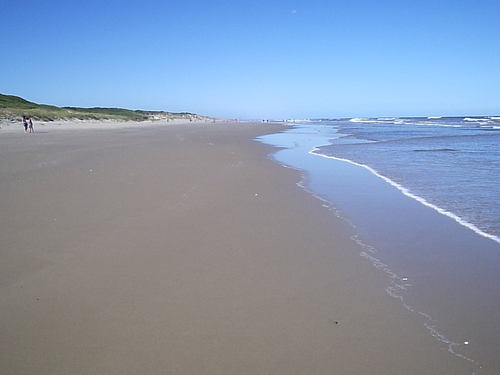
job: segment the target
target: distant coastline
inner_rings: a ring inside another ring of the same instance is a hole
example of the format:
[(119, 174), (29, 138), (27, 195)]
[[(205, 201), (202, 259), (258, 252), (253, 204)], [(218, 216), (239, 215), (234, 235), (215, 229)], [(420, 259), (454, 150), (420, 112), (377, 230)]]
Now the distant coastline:
[(174, 120), (201, 121), (213, 120), (214, 118), (193, 113), (187, 112), (180, 112), (156, 111), (134, 110), (119, 108), (111, 108), (95, 107), (91, 108), (73, 107), (59, 107), (51, 105), (39, 104), (32, 102), (17, 96), (0, 94), (0, 120), (8, 120), (6, 121), (18, 120), (23, 116), (29, 116), (38, 121), (75, 120), (104, 120), (127, 121), (151, 121), (160, 120), (167, 121)]

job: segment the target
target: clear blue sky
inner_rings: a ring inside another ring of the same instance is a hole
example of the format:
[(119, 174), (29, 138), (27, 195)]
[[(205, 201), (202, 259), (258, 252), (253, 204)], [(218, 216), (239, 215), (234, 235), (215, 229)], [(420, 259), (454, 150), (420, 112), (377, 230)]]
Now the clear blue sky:
[(1, 0), (0, 13), (0, 93), (19, 95), (33, 101), (64, 106), (117, 106), (131, 108), (189, 111), (224, 117), (255, 118), (427, 115), (500, 114), (500, 1), (467, 0), (327, 1), (216, 1), (114, 1)]

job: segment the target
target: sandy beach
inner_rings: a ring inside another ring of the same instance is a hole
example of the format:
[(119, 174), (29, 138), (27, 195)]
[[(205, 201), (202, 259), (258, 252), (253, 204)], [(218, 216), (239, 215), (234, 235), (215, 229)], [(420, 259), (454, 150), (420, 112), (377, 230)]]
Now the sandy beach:
[(34, 126), (38, 134), (26, 135), (19, 129), (0, 134), (0, 373), (12, 375), (107, 374), (376, 374), (472, 374), (472, 364), (448, 353), (446, 346), (431, 337), (400, 303), (386, 294), (387, 278), (361, 257), (359, 247), (350, 239), (351, 229), (320, 202), (297, 185), (301, 173), (272, 162), (268, 156), (274, 149), (252, 140), (256, 136), (281, 130), (280, 125), (231, 123), (197, 123), (162, 126), (81, 129)]
[[(34, 120), (34, 130), (38, 133), (44, 133), (48, 131), (61, 130), (93, 130), (132, 129), (168, 126), (177, 125), (212, 123), (227, 123), (229, 120), (219, 119), (192, 119), (191, 121), (187, 119), (152, 120), (138, 121), (95, 120), (80, 120), (76, 119), (70, 120), (62, 120), (43, 121)], [(21, 119), (15, 121), (4, 119), (0, 121), (0, 134), (12, 133), (17, 134), (23, 129)]]

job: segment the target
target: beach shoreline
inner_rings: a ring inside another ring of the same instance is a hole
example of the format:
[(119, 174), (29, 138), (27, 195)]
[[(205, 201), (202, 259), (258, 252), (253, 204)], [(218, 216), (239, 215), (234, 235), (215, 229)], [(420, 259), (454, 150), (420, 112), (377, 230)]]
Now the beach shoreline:
[(192, 123), (164, 126), (107, 128), (100, 131), (50, 131), (26, 137), (20, 128), (0, 138), (1, 254), (0, 372), (11, 374), (164, 374), (256, 374), (332, 374), (472, 374), (472, 364), (451, 355), (421, 328), (421, 321), (410, 317), (398, 302), (385, 295), (386, 277), (359, 256), (360, 247), (352, 239), (352, 230), (323, 204), (296, 184), (302, 179), (299, 171), (281, 167), (268, 156), (277, 149), (254, 141), (255, 137), (284, 130), (282, 125), (242, 123)]
[[(191, 119), (162, 119), (138, 121), (101, 120), (83, 120), (75, 119), (44, 121), (34, 121), (34, 125), (35, 131), (70, 130), (110, 130), (115, 129), (144, 128), (170, 126), (177, 125), (200, 124), (225, 123), (230, 122), (230, 120), (220, 119), (200, 119), (195, 118)], [(23, 129), (22, 119), (15, 121), (4, 119), (0, 121), (0, 134), (15, 133), (21, 133)]]
[(363, 249), (360, 255), (388, 277), (387, 294), (401, 303), (408, 313), (422, 319), (422, 328), (446, 347), (450, 353), (475, 364), (475, 373), (486, 374), (497, 374), (499, 366), (497, 356), (499, 345), (497, 323), (499, 307), (498, 298), (500, 290), (497, 285), (500, 250), (496, 242), (471, 230), (467, 227), (407, 194), (400, 189), (361, 165), (343, 159), (321, 154), (317, 151), (339, 136), (332, 127), (316, 124), (301, 124), (279, 134), (272, 134), (258, 138), (264, 143), (285, 147), (273, 157), (279, 164), (301, 171), (303, 178), (300, 184), (305, 190), (321, 199), (351, 226), (355, 232), (354, 238)]

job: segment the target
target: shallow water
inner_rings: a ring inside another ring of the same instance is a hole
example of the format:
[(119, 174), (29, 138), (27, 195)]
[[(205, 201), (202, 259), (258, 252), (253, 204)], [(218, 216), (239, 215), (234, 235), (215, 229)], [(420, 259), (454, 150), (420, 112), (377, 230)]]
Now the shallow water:
[[(284, 165), (305, 171), (301, 186), (330, 203), (333, 211), (353, 226), (353, 240), (360, 244), (360, 255), (387, 275), (387, 295), (400, 300), (409, 317), (421, 320), (423, 328), (441, 343), (444, 355), (456, 356), (471, 365), (471, 374), (500, 374), (500, 327), (497, 323), (500, 317), (500, 244), (457, 222), (454, 218), (438, 212), (434, 206), (424, 204), (410, 195), (402, 194), (401, 188), (381, 174), (377, 177), (372, 169), (334, 158), (332, 154), (338, 149), (344, 150), (343, 158), (349, 152), (365, 159), (358, 161), (381, 160), (380, 164), (390, 155), (388, 146), (375, 145), (373, 135), (361, 137), (345, 137), (347, 125), (336, 123), (312, 123), (296, 125), (285, 132), (261, 137), (259, 141), (284, 148), (274, 154), (275, 160)], [(404, 128), (386, 135), (397, 143)], [(418, 155), (426, 153), (445, 154), (453, 151), (410, 151)], [(415, 148), (414, 141), (405, 141), (404, 149)], [(384, 164), (390, 166), (406, 164), (399, 161), (391, 161)], [(455, 190), (453, 186), (447, 186), (443, 192)], [(434, 132), (427, 125), (422, 132)], [(433, 144), (432, 148), (443, 148), (442, 144)], [(395, 153), (402, 148), (391, 146)], [(430, 188), (440, 191), (434, 183)], [(490, 198), (497, 192), (489, 191)], [(346, 146), (354, 140), (356, 145)], [(453, 147), (460, 146), (458, 140)], [(373, 152), (363, 150), (373, 148)]]

